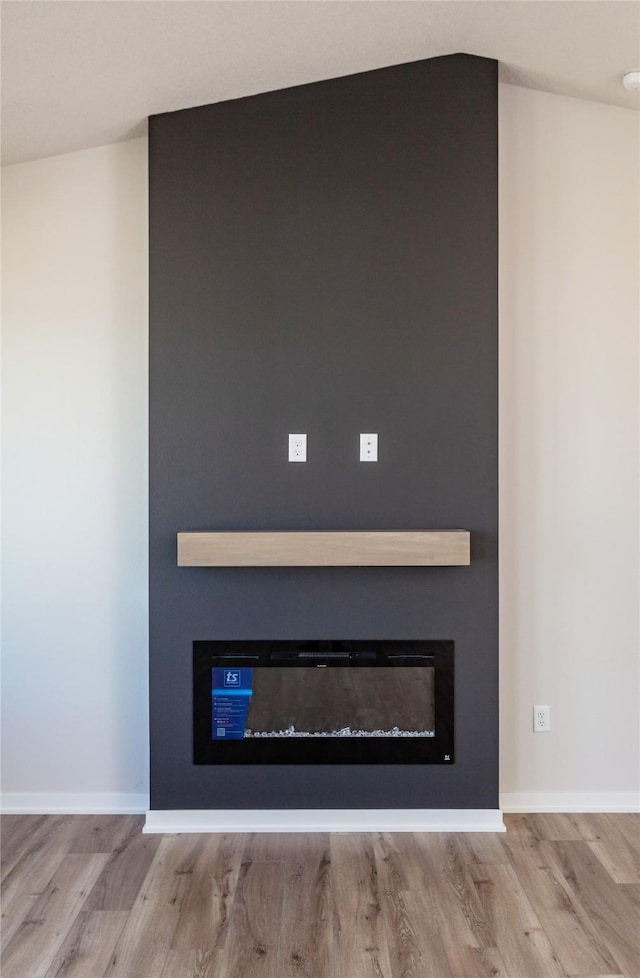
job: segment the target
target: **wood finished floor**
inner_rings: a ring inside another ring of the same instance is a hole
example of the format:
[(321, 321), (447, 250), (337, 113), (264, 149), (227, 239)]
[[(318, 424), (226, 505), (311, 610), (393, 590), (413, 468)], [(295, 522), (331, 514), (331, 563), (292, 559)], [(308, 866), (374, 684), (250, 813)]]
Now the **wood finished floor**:
[(640, 978), (640, 815), (506, 815), (507, 834), (437, 834), (199, 835), (143, 836), (138, 816), (5, 816), (2, 820), (2, 978), (350, 978), (603, 978)]

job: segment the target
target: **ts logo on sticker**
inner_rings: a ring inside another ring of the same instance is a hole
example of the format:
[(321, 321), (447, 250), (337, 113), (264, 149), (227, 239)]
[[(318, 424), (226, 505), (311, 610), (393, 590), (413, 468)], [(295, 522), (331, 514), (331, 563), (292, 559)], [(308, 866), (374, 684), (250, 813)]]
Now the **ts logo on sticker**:
[(237, 670), (225, 670), (224, 679), (224, 687), (240, 687), (240, 672)]

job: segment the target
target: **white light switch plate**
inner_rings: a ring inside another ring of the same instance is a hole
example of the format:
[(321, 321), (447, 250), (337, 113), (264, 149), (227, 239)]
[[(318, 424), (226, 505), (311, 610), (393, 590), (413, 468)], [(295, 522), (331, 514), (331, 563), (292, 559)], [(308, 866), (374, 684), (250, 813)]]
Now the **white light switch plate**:
[(360, 433), (360, 461), (374, 462), (378, 461), (378, 433)]

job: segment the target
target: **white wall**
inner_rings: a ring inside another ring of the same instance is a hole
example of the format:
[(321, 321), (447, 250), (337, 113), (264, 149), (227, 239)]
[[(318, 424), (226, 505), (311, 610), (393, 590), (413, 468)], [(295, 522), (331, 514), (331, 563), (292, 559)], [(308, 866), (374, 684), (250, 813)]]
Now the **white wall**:
[[(507, 805), (627, 803), (638, 782), (638, 116), (631, 111), (501, 86), (501, 371), (502, 785)], [(145, 807), (147, 756), (146, 143), (137, 141), (6, 168), (3, 174), (4, 500), (3, 786), (7, 805), (16, 808), (50, 806), (66, 792), (68, 807)], [(552, 732), (535, 735), (531, 732), (532, 703), (552, 705)]]
[[(617, 793), (637, 791), (639, 774), (638, 498), (639, 152), (638, 114), (627, 110), (503, 85), (500, 95), (500, 149), (501, 585), (501, 785), (506, 807), (580, 804), (580, 796), (602, 808)], [(532, 733), (532, 704), (551, 704), (551, 733)], [(572, 793), (573, 799), (558, 798), (556, 793)]]
[(2, 728), (3, 789), (8, 807), (69, 806), (145, 808), (147, 785), (147, 184), (146, 139), (5, 168), (2, 188), (3, 218), (3, 617)]

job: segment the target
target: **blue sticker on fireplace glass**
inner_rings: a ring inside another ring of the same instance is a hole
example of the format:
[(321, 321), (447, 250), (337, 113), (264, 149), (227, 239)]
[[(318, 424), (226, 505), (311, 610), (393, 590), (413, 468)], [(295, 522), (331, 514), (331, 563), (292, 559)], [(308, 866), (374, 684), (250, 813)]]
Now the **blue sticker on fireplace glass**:
[(212, 740), (227, 740), (244, 739), (248, 710), (252, 694), (253, 668), (227, 667), (212, 667)]

